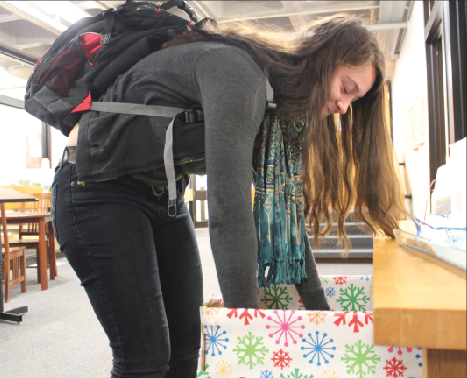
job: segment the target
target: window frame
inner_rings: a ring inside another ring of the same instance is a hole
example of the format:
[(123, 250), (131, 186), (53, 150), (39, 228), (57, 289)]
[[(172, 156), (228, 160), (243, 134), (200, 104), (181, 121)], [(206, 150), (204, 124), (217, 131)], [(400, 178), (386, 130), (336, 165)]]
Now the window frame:
[(444, 91), (444, 81), (443, 64), (449, 63), (444, 61), (445, 57), (443, 46), (447, 45), (446, 44), (443, 28), (443, 6), (442, 2), (434, 2), (424, 1), (425, 25), (425, 36), (427, 67), (428, 99), (429, 127), (429, 157), (430, 183), (436, 178), (437, 169), (446, 163), (446, 143), (445, 120)]

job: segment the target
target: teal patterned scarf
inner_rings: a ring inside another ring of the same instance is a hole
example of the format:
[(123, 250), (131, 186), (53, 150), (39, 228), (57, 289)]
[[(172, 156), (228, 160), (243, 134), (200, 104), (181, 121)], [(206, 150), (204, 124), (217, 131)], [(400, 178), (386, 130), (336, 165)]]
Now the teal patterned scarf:
[(261, 145), (259, 155), (255, 164), (256, 176), (254, 206), (253, 210), (258, 240), (258, 260), (259, 268), (258, 277), (259, 287), (268, 287), (272, 285), (301, 283), (302, 279), (306, 278), (305, 265), (305, 228), (302, 177), (302, 136), (307, 124), (306, 117), (267, 116), (261, 126)]

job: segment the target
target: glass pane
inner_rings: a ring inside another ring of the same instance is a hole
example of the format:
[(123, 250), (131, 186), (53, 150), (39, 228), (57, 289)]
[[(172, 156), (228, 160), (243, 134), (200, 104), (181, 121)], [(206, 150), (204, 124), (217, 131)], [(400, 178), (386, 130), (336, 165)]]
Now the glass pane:
[(52, 127), (50, 128), (51, 132), (50, 134), (51, 136), (51, 168), (54, 169), (59, 163), (62, 157), (63, 151), (66, 145), (68, 138), (63, 135), (60, 131)]
[(197, 175), (196, 178), (196, 190), (207, 190), (207, 175)]
[(31, 185), (40, 187), (42, 178), (41, 166), (42, 164), (42, 148), (41, 139), (42, 129), (40, 120), (28, 114), (23, 109), (19, 109), (0, 104), (0, 116), (2, 121), (0, 124), (0, 161), (2, 162), (0, 180), (0, 185), (9, 186)]
[(195, 200), (196, 206), (196, 221), (199, 222), (206, 221), (209, 219), (208, 212), (207, 201), (203, 200), (197, 200), (196, 202)]

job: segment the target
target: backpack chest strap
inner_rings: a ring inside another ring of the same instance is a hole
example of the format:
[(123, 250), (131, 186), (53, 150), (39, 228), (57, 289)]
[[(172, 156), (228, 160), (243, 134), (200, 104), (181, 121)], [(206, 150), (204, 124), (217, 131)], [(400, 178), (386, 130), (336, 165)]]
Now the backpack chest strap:
[(178, 114), (184, 111), (184, 109), (172, 107), (165, 106), (151, 105), (139, 104), (120, 102), (92, 102), (90, 106), (90, 110), (95, 111), (102, 111), (106, 112), (127, 114), (147, 116), (154, 116), (174, 118)]
[[(165, 106), (139, 104), (119, 102), (92, 102), (90, 106), (90, 110), (95, 111), (146, 116), (152, 116), (172, 118), (168, 126), (164, 148), (164, 165), (166, 174), (168, 181), (168, 192), (169, 196), (168, 203), (168, 216), (175, 216), (177, 212), (177, 207), (176, 202), (177, 198), (176, 189), (175, 170), (173, 154), (173, 126), (176, 116), (184, 112), (187, 122), (191, 122), (191, 115), (190, 110)], [(276, 107), (273, 101), (273, 90), (268, 81), (266, 79), (267, 108), (272, 109)], [(195, 118), (202, 117), (202, 111), (196, 111)]]
[(166, 133), (166, 139), (164, 149), (164, 165), (168, 182), (168, 193), (169, 197), (168, 202), (168, 216), (175, 216), (177, 212), (176, 199), (177, 201), (176, 187), (175, 170), (173, 154), (173, 124), (177, 115), (185, 111), (186, 110), (180, 108), (152, 105), (139, 104), (119, 102), (92, 102), (90, 108), (93, 111), (99, 111), (123, 114), (146, 116), (152, 116), (172, 118)]

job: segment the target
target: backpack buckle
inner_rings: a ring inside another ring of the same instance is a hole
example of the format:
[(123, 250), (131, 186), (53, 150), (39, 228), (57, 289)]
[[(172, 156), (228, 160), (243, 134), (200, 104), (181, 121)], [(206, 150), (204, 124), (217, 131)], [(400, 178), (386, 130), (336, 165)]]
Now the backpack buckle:
[(185, 113), (185, 122), (188, 123), (196, 123), (198, 120), (198, 115), (195, 109), (189, 109), (191, 110), (187, 110), (183, 113)]
[(277, 106), (275, 102), (269, 101), (266, 102), (267, 105), (267, 109), (276, 109)]
[(204, 120), (204, 114), (202, 110), (203, 109), (193, 107), (193, 108), (183, 111), (184, 119), (185, 117), (184, 122), (187, 123), (192, 123), (203, 122)]

